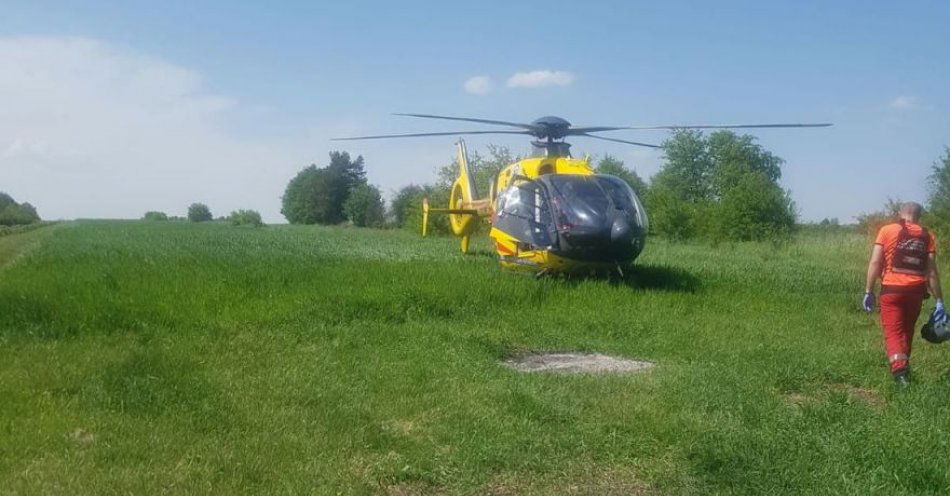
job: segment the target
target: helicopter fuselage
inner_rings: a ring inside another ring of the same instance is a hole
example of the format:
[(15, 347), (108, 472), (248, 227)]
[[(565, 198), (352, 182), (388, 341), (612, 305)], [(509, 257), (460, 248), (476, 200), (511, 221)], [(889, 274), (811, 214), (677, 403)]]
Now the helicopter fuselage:
[(638, 256), (644, 247), (648, 226), (647, 214), (640, 200), (627, 183), (613, 176), (597, 174), (586, 160), (567, 157), (536, 157), (521, 160), (506, 167), (493, 178), (489, 195), (491, 228), (489, 234), (502, 266), (513, 269), (540, 272), (572, 272), (613, 268), (629, 264)]

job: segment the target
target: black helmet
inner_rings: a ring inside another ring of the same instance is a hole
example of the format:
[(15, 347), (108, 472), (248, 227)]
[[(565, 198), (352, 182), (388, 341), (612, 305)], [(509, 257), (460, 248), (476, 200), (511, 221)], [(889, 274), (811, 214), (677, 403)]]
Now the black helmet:
[(933, 343), (941, 343), (950, 339), (950, 322), (945, 319), (939, 322), (935, 322), (934, 315), (932, 314), (929, 320), (921, 329), (921, 336), (927, 341)]

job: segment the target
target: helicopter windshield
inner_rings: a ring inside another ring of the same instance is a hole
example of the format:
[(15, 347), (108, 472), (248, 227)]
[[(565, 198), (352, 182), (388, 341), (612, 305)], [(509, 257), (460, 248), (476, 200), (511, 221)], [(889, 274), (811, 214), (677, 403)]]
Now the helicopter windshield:
[(648, 229), (648, 221), (644, 207), (635, 193), (626, 181), (615, 176), (607, 175), (597, 175), (598, 180), (607, 192), (614, 204), (619, 209), (624, 210), (630, 222), (645, 231)]
[(597, 233), (610, 228), (610, 214), (611, 202), (596, 176), (555, 175), (548, 178), (552, 191), (553, 200), (556, 206), (557, 216), (557, 230), (570, 229), (576, 236), (585, 232)]

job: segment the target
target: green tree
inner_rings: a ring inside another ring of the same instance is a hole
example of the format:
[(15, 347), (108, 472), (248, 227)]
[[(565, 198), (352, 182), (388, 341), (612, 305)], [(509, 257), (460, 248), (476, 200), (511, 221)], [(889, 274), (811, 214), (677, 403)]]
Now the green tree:
[[(442, 207), (448, 204), (449, 192), (448, 188), (431, 185), (408, 185), (398, 190), (391, 203), (391, 215), (396, 226), (418, 232), (421, 228), (423, 216), (422, 205), (423, 199), (427, 198), (430, 204), (435, 207)], [(450, 232), (448, 216), (441, 214), (430, 214), (428, 231), (432, 233), (445, 234)]]
[(289, 182), (282, 199), (282, 213), (290, 223), (314, 224), (335, 224), (345, 220), (344, 204), (351, 190), (366, 181), (363, 157), (359, 156), (353, 161), (347, 152), (335, 152), (330, 152), (330, 164), (323, 168), (318, 168), (314, 165), (304, 168)]
[(648, 187), (646, 182), (633, 170), (626, 168), (623, 161), (608, 154), (599, 160), (595, 168), (596, 172), (603, 174), (613, 175), (622, 179), (630, 186), (641, 200), (645, 198)]
[(37, 222), (41, 220), (35, 208), (29, 203), (25, 202), (21, 204), (17, 203), (12, 197), (5, 193), (0, 192), (0, 225), (8, 226), (29, 224)]
[(372, 185), (364, 183), (357, 186), (351, 190), (344, 204), (344, 210), (347, 218), (355, 225), (359, 227), (381, 227), (385, 220), (385, 213), (384, 204), (379, 189)]
[(663, 145), (666, 160), (662, 168), (651, 180), (651, 185), (660, 185), (667, 188), (683, 201), (693, 203), (701, 203), (709, 200), (711, 196), (710, 178), (713, 167), (713, 162), (709, 152), (708, 142), (701, 132), (693, 130), (675, 132)]
[[(477, 150), (469, 150), (468, 158), (470, 169), (474, 175), (473, 179), (478, 195), (483, 197), (487, 196), (492, 180), (505, 167), (523, 158), (513, 154), (508, 147), (489, 144), (487, 157), (483, 157)], [(450, 163), (438, 169), (436, 186), (449, 190), (457, 177), (459, 168), (457, 158)]]
[(142, 219), (148, 221), (167, 221), (168, 217), (166, 213), (159, 211), (149, 211), (144, 214)]
[(413, 213), (413, 208), (417, 209), (421, 208), (421, 200), (425, 195), (424, 186), (410, 184), (398, 190), (390, 202), (390, 216), (394, 225), (398, 227), (406, 227), (407, 221)]
[(230, 223), (235, 226), (245, 226), (260, 227), (264, 226), (261, 216), (257, 211), (245, 209), (241, 209), (232, 212), (229, 217)]
[(664, 143), (666, 158), (663, 168), (652, 178), (648, 203), (655, 230), (674, 238), (686, 238), (703, 235), (716, 239), (749, 240), (785, 235), (793, 229), (795, 222), (795, 208), (788, 193), (779, 184), (782, 160), (754, 142), (754, 138), (747, 135), (740, 136), (730, 131), (716, 131), (707, 136), (697, 130), (678, 131)]
[(213, 216), (208, 206), (202, 203), (194, 203), (189, 206), (187, 216), (190, 221), (196, 222), (212, 221)]
[(664, 182), (654, 180), (648, 191), (647, 205), (651, 231), (660, 233), (673, 240), (684, 240), (696, 236), (699, 230), (695, 220), (700, 218), (699, 212), (705, 209), (705, 203), (686, 201), (680, 192)]
[(781, 166), (784, 161), (754, 142), (755, 138), (748, 135), (739, 136), (730, 131), (717, 131), (710, 134), (707, 141), (708, 151), (712, 166), (709, 170), (708, 178), (709, 180), (708, 189), (714, 200), (720, 198), (727, 194), (731, 189), (747, 183), (746, 178), (751, 175), (762, 175), (767, 183), (776, 184), (781, 177)]
[(0, 211), (11, 205), (17, 205), (17, 202), (9, 195), (3, 192), (0, 192)]
[(299, 172), (288, 184), (283, 195), (281, 212), (291, 224), (313, 224), (326, 217), (326, 171), (311, 164)]
[(927, 208), (931, 222), (950, 225), (950, 147), (944, 147), (944, 155), (931, 165), (931, 173), (928, 178), (928, 194)]

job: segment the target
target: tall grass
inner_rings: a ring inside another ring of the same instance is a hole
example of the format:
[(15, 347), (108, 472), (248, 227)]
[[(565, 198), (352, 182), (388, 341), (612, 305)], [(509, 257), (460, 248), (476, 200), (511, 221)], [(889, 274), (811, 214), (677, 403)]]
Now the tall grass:
[[(670, 244), (654, 239), (626, 281), (540, 279), (503, 272), (483, 243), (474, 256), (458, 256), (455, 240), (395, 231), (296, 226), (242, 229), (219, 223), (84, 222), (53, 230), (0, 273), (0, 489), (14, 493), (281, 493), (624, 494), (655, 490), (666, 493), (938, 493), (949, 487), (950, 349), (918, 342), (914, 357), (917, 385), (905, 394), (894, 393), (884, 365), (877, 323), (857, 310), (867, 249), (865, 237), (848, 233), (799, 239), (783, 245), (745, 243), (732, 245)], [(659, 365), (647, 374), (628, 376), (525, 376), (498, 365), (500, 359), (523, 350), (586, 350), (655, 360)], [(2, 246), (21, 235), (0, 238)]]
[(53, 221), (42, 221), (29, 224), (12, 226), (0, 225), (0, 237), (8, 235), (25, 233), (37, 229), (55, 224), (57, 223)]

